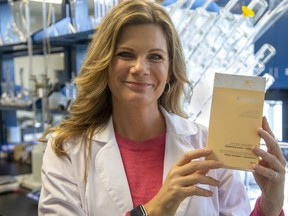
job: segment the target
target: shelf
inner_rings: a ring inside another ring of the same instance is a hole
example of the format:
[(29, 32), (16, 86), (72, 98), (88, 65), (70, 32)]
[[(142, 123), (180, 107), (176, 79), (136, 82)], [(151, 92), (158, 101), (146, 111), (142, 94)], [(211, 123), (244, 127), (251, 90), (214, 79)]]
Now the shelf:
[[(11, 1), (8, 0), (0, 0), (0, 3), (7, 3)], [(21, 0), (13, 0), (10, 2), (16, 2)]]
[(13, 111), (17, 110), (28, 111), (32, 111), (32, 105), (28, 106), (12, 106), (4, 105), (0, 105), (0, 110), (5, 111)]
[[(94, 30), (90, 30), (88, 31), (75, 33), (75, 34), (64, 35), (56, 37), (53, 37), (49, 38), (49, 42), (51, 49), (51, 53), (56, 53), (63, 52), (65, 46), (69, 46), (79, 44), (86, 44), (90, 42), (91, 40), (95, 31)], [(28, 46), (27, 42), (19, 42), (21, 43), (7, 44), (0, 46), (0, 54), (3, 55), (3, 54), (7, 55), (11, 54), (14, 57), (16, 57), (28, 55)], [(33, 41), (33, 55), (38, 54), (43, 54), (43, 40), (36, 40), (38, 41)]]
[[(0, 54), (3, 55), (13, 55), (13, 57), (17, 57), (26, 56), (28, 55), (28, 47), (27, 42), (20, 42), (22, 43), (9, 44), (0, 46)], [(35, 43), (34, 45), (33, 43), (33, 55), (39, 54), (43, 54), (43, 45), (39, 43)], [(52, 53), (56, 53), (63, 52), (63, 47), (52, 47), (51, 52)]]
[(52, 114), (69, 115), (68, 114), (70, 113), (66, 110), (59, 110), (55, 109), (51, 109), (48, 111)]
[[(95, 30), (92, 29), (87, 31), (75, 33), (76, 34), (71, 34), (63, 35), (55, 37), (50, 37), (49, 40), (51, 46), (69, 46), (79, 44), (87, 44), (92, 38), (95, 31)], [(33, 44), (38, 45), (43, 43), (43, 40), (37, 40), (33, 41)]]
[(21, 43), (7, 44), (0, 46), (0, 53), (3, 54), (11, 54), (15, 55), (13, 54), (18, 53), (20, 54), (23, 53), (27, 53), (27, 42), (19, 42)]
[[(5, 105), (7, 106), (0, 105), (0, 110), (3, 111), (32, 111), (30, 112), (34, 111), (32, 109), (32, 105), (28, 106), (9, 106)], [(56, 114), (67, 115), (69, 112), (66, 110), (55, 109), (51, 109), (48, 111), (52, 114)], [(37, 109), (37, 111), (41, 111), (41, 109)]]

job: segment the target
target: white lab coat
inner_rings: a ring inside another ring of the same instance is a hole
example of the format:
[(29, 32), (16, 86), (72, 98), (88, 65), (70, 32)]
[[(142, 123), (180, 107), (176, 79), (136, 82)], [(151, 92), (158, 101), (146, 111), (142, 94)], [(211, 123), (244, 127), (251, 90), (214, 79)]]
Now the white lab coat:
[[(75, 139), (67, 142), (65, 146), (69, 151), (69, 157), (64, 157), (58, 158), (51, 149), (50, 143), (48, 143), (44, 156), (42, 170), (42, 179), (43, 183), (39, 205), (39, 216), (44, 215), (82, 216), (86, 215), (105, 216), (124, 216), (126, 212), (133, 208), (132, 201), (121, 157), (114, 133), (112, 118), (106, 128), (99, 133), (93, 136), (92, 153), (91, 161), (88, 175), (87, 184), (84, 183), (84, 176), (85, 162), (83, 146), (80, 139)], [(250, 214), (250, 207), (248, 198), (241, 178), (238, 172), (224, 169), (209, 170), (209, 175), (221, 181), (220, 187), (199, 185), (212, 191), (215, 194), (210, 198), (195, 196), (186, 198), (181, 204), (176, 212), (176, 216), (189, 216), (193, 215), (202, 216), (227, 215), (246, 216)], [(202, 126), (173, 114), (169, 113), (162, 109), (167, 126), (164, 164), (163, 181), (171, 168), (180, 157), (187, 151), (205, 146), (207, 134), (207, 130)]]

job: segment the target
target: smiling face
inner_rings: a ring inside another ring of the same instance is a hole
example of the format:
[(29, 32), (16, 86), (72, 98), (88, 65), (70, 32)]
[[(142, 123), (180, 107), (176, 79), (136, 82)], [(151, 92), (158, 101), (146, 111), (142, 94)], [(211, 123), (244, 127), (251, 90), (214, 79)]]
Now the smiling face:
[(166, 39), (161, 28), (156, 25), (151, 24), (147, 25), (133, 25), (125, 28), (119, 38), (117, 43), (112, 61), (108, 69), (108, 85), (112, 95), (112, 101), (114, 108), (118, 105), (146, 106), (157, 106), (157, 101), (163, 92), (165, 85), (169, 79), (169, 58)]

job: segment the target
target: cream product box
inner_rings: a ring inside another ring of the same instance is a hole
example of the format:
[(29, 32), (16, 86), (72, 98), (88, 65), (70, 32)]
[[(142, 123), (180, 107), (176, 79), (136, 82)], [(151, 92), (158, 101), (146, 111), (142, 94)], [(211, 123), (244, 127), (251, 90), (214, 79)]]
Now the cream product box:
[(213, 149), (213, 153), (205, 158), (208, 160), (218, 160), (223, 162), (225, 168), (253, 171), (253, 164), (258, 163), (259, 158), (251, 151), (252, 146), (260, 146), (260, 138), (257, 133), (257, 129), (262, 126), (262, 120), (265, 90), (265, 78), (262, 77), (215, 73), (212, 101), (208, 134), (207, 147)]

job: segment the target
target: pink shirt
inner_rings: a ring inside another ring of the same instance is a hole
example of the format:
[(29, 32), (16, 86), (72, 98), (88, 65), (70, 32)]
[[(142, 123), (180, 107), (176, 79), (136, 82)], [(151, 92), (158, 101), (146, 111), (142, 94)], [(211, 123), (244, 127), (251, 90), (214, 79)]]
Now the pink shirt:
[(116, 137), (122, 158), (123, 163), (126, 173), (127, 178), (134, 207), (140, 204), (145, 204), (153, 198), (158, 192), (161, 187), (162, 183), (163, 176), (164, 158), (165, 142), (166, 132), (164, 132), (158, 136), (154, 138), (147, 140), (138, 142), (129, 140), (121, 136), (116, 132)]

